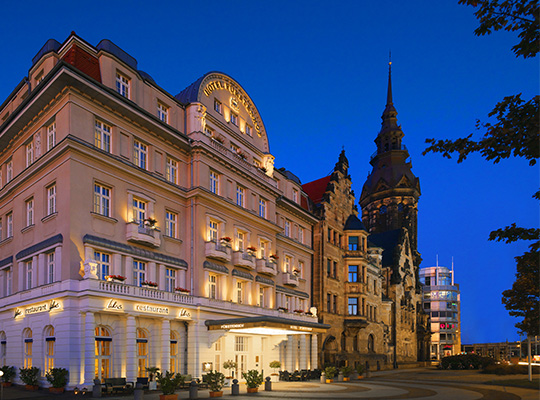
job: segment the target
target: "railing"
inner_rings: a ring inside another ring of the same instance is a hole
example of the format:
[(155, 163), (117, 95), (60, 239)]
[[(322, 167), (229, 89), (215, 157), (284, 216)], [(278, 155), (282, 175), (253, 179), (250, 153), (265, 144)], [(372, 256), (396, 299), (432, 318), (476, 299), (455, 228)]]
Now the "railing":
[(245, 252), (243, 253), (242, 254), (242, 259), (248, 261), (252, 262), (253, 260), (253, 256), (250, 254)]
[(146, 226), (141, 223), (139, 223), (138, 228), (138, 232), (141, 234), (145, 234), (154, 237), (155, 230), (152, 228)]
[(215, 243), (215, 247), (216, 251), (221, 251), (219, 252), (227, 253), (227, 250), (228, 246), (222, 245), (218, 243)]

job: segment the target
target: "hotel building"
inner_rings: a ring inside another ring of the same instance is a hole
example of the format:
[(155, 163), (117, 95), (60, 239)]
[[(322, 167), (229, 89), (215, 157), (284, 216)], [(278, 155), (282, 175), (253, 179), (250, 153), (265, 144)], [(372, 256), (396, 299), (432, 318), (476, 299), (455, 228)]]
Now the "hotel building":
[(426, 313), (430, 313), (431, 329), (431, 343), (430, 358), (433, 360), (439, 360), (444, 357), (459, 354), (461, 349), (460, 306), (460, 296), (459, 285), (454, 283), (454, 271), (442, 266), (427, 267), (420, 270), (420, 281), (422, 285), (423, 295), (423, 307)]
[(280, 360), (285, 370), (317, 368), (317, 335), (330, 327), (318, 322), (315, 309), (311, 309), (312, 232), (317, 220), (298, 178), (285, 169), (275, 169), (265, 126), (253, 101), (239, 83), (223, 73), (209, 72), (175, 96), (166, 92), (146, 73), (138, 69), (136, 60), (107, 39), (94, 47), (73, 33), (62, 44), (51, 38), (33, 59), (31, 69), (0, 107), (0, 365), (40, 367), (42, 378), (49, 367), (64, 367), (70, 371), (68, 387), (91, 385), (94, 378), (125, 377), (130, 382), (147, 375), (145, 368), (153, 366), (198, 377), (208, 369), (222, 370), (224, 360), (238, 361), (235, 377), (250, 368), (268, 372), (270, 361)]

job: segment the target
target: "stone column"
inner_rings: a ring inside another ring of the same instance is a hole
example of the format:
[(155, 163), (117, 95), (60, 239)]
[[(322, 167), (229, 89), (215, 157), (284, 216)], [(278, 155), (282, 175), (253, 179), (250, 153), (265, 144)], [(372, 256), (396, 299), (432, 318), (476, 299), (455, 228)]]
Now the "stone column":
[(157, 271), (157, 277), (158, 286), (160, 290), (165, 290), (166, 288), (166, 269), (165, 265), (161, 264), (156, 265)]
[[(147, 269), (146, 279), (150, 281), (158, 283), (158, 278), (156, 269), (156, 263), (154, 262), (148, 262), (147, 266), (148, 270)], [(159, 282), (159, 286), (158, 286), (160, 290), (164, 290), (165, 289), (164, 280)]]
[(311, 337), (311, 369), (317, 369), (318, 367), (318, 351), (317, 338), (318, 338), (317, 334), (312, 334)]
[(55, 249), (55, 264), (54, 281), (62, 281), (62, 246), (57, 246)]
[(161, 365), (160, 367), (162, 372), (170, 369), (170, 320), (166, 319), (162, 319), (161, 334), (161, 343), (162, 347), (161, 356)]
[[(186, 286), (186, 270), (180, 269), (179, 271), (178, 269), (179, 277), (177, 283), (179, 287), (190, 289), (190, 288)], [(208, 282), (208, 274), (205, 270), (205, 282)]]
[(112, 275), (119, 275), (126, 276), (122, 271), (122, 255), (115, 252), (112, 256), (112, 263), (111, 270), (108, 272)]
[(306, 339), (306, 335), (300, 335), (300, 344), (299, 365), (299, 369), (307, 369), (307, 352)]
[(95, 317), (93, 312), (86, 312), (85, 320), (84, 351), (84, 385), (87, 387), (92, 387), (95, 374)]
[(200, 377), (201, 373), (200, 359), (199, 350), (199, 326), (198, 319), (189, 323), (188, 328), (188, 336), (186, 339), (188, 342), (188, 374), (190, 374), (194, 377)]
[(294, 371), (294, 367), (293, 363), (294, 359), (294, 346), (293, 335), (287, 335), (287, 340), (286, 361), (286, 368), (289, 372), (293, 372)]
[(132, 285), (134, 284), (133, 275), (133, 258), (129, 256), (125, 256), (125, 272), (124, 272), (127, 279), (126, 280), (126, 284)]
[(126, 377), (128, 382), (135, 382), (137, 375), (137, 365), (136, 328), (136, 323), (134, 315), (128, 315), (126, 322), (126, 336), (125, 340), (126, 350)]

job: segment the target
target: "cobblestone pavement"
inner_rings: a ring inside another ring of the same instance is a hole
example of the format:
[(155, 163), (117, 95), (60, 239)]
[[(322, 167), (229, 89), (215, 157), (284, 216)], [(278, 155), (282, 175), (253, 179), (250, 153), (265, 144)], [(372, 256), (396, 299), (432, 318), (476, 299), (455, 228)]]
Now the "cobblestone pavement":
[[(248, 400), (265, 398), (270, 399), (301, 399), (305, 400), (336, 399), (392, 400), (407, 399), (446, 400), (473, 400), (477, 399), (494, 400), (540, 400), (540, 390), (490, 385), (489, 382), (504, 379), (517, 379), (526, 377), (522, 375), (504, 376), (483, 375), (475, 371), (440, 371), (430, 368), (418, 368), (420, 369), (382, 371), (373, 373), (370, 378), (348, 382), (337, 382), (330, 384), (322, 384), (316, 381), (304, 382), (283, 382), (273, 383), (273, 389), (270, 393), (263, 390), (264, 386), (260, 387), (260, 393), (247, 395), (245, 385), (240, 386), (240, 396), (231, 396), (228, 388), (224, 389), (223, 400)], [(74, 396), (72, 392), (59, 395), (51, 395), (44, 389), (34, 392), (28, 392), (19, 387), (4, 388), (3, 400), (83, 400), (92, 396)], [(133, 395), (127, 396), (104, 396), (103, 400), (133, 400)], [(159, 392), (146, 392), (142, 400), (159, 400)], [(209, 398), (209, 390), (200, 390), (197, 397), (201, 399)], [(189, 399), (188, 391), (178, 391), (179, 399)], [(535, 382), (540, 382), (540, 376), (534, 375)]]

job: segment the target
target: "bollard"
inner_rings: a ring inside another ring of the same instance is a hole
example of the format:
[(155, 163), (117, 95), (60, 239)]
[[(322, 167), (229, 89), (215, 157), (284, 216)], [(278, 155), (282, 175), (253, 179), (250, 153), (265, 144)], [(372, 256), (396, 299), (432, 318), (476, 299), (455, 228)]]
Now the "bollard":
[(343, 377), (344, 377), (342, 372), (340, 371), (338, 375), (337, 380), (339, 382), (343, 382)]
[(231, 387), (231, 395), (239, 395), (239, 386), (238, 381), (237, 379), (233, 379)]
[(320, 379), (320, 383), (324, 383), (325, 385), (326, 381), (326, 376), (325, 372), (322, 372), (321, 375)]
[(264, 390), (267, 391), (272, 391), (272, 386), (271, 377), (266, 377), (265, 385)]
[(101, 387), (101, 383), (100, 379), (94, 379), (94, 383), (92, 391), (92, 397), (96, 398), (100, 398), (102, 394)]
[(137, 382), (135, 388), (134, 393), (134, 400), (143, 400), (144, 396), (143, 384), (139, 382), (138, 384)]
[(189, 399), (197, 399), (198, 397), (198, 385), (195, 379), (193, 379), (190, 384), (189, 389)]

